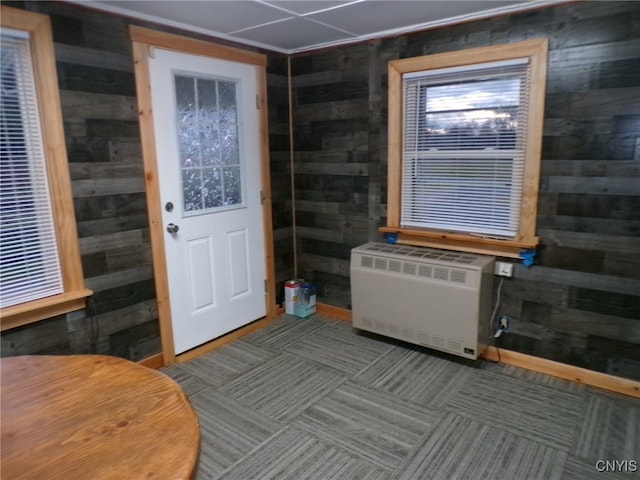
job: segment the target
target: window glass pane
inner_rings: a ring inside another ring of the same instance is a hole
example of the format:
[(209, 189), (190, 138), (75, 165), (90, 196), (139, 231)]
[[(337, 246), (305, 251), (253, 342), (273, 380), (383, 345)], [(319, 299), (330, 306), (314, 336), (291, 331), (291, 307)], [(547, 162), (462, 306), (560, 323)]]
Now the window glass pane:
[(239, 145), (237, 125), (236, 96), (235, 84), (228, 82), (220, 82), (219, 84), (221, 115), (221, 138), (222, 162), (226, 165), (239, 165)]
[(223, 205), (222, 191), (221, 170), (220, 168), (211, 168), (205, 169), (203, 178), (204, 182), (204, 189), (203, 193), (204, 201), (204, 208), (212, 208), (219, 207)]
[(407, 214), (404, 221), (409, 224), (434, 228), (446, 228), (451, 230), (473, 232), (490, 228), (493, 235), (506, 235), (517, 226), (517, 216), (512, 215), (511, 202), (514, 186), (512, 182), (513, 158), (494, 159), (480, 158), (459, 160), (449, 158), (434, 162), (423, 159), (415, 159), (412, 163), (411, 179), (405, 182), (410, 185), (412, 194), (407, 199)]
[(202, 208), (201, 186), (202, 184), (202, 170), (198, 168), (182, 169), (183, 196), (184, 200), (184, 211), (194, 211)]
[(200, 158), (200, 154), (197, 140), (193, 134), (198, 127), (195, 94), (195, 81), (191, 78), (176, 75), (175, 80), (177, 115), (178, 139), (181, 165), (187, 167), (199, 166), (201, 163)]
[(512, 149), (516, 147), (516, 134), (520, 97), (520, 78), (516, 77), (423, 87), (423, 94), (426, 101), (424, 135), (420, 142), (421, 148), (448, 149), (448, 150), (493, 148), (498, 149)]
[(523, 180), (524, 114), (527, 100), (526, 65), (521, 65), (517, 73), (511, 66), (508, 72), (475, 70), (471, 72), (459, 71), (451, 75), (430, 77), (428, 72), (405, 81), (404, 110), (403, 181), (402, 190), (401, 225), (511, 238), (516, 235), (519, 225), (519, 210)]
[(241, 171), (239, 167), (225, 167), (223, 170), (223, 178), (225, 189), (224, 205), (233, 205), (239, 203), (241, 200)]
[(223, 165), (239, 165), (239, 155), (238, 132), (236, 123), (230, 125), (222, 126), (221, 132), (222, 138), (221, 153)]
[(478, 80), (440, 85), (429, 86), (429, 95), (426, 102), (426, 111), (431, 112), (443, 112), (455, 110), (472, 110), (493, 109), (497, 107), (518, 106), (520, 98), (520, 81), (517, 77), (486, 80)]
[(218, 83), (220, 98), (220, 105), (222, 120), (223, 123), (228, 124), (233, 124), (237, 123), (237, 114), (236, 91), (236, 84), (232, 82), (219, 81)]
[(194, 80), (197, 86), (197, 113), (199, 132), (199, 141), (202, 163), (203, 166), (212, 165), (218, 165), (220, 162), (220, 142), (219, 121), (216, 80), (198, 79)]
[[(176, 75), (175, 79), (177, 120), (180, 162), (182, 170), (184, 207), (184, 212), (198, 213), (212, 209), (243, 205), (242, 178), (242, 165), (240, 152), (237, 95), (237, 86), (235, 82), (184, 75)], [(218, 167), (225, 165), (224, 170)]]

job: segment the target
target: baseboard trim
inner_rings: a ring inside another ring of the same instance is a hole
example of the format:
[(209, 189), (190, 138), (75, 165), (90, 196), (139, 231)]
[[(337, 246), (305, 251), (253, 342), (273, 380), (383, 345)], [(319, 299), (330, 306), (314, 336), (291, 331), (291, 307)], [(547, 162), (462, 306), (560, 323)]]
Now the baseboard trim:
[(212, 351), (240, 338), (254, 332), (262, 329), (273, 323), (275, 317), (265, 317), (215, 339), (209, 342), (194, 348), (186, 352), (176, 356), (176, 363), (183, 363), (194, 359)]
[[(495, 347), (488, 347), (481, 357), (491, 361), (498, 361), (502, 363), (587, 385), (605, 390), (630, 396), (640, 398), (640, 382), (558, 362), (509, 350), (500, 349), (499, 354)], [(321, 303), (317, 304), (317, 314), (345, 321), (352, 321), (352, 310)]]
[(606, 390), (631, 396), (640, 399), (640, 382), (612, 375), (533, 356), (509, 350), (499, 349), (499, 353), (495, 347), (488, 347), (481, 357), (485, 359), (523, 368), (537, 372)]
[[(571, 381), (640, 399), (640, 382), (612, 375), (554, 361), (509, 350), (499, 349), (489, 346), (481, 356), (485, 360), (495, 361)], [(273, 322), (274, 318), (263, 318), (176, 357), (176, 361), (180, 363), (191, 360), (244, 336), (264, 328)], [(343, 321), (352, 322), (352, 310), (323, 303), (317, 303), (317, 314), (323, 316)], [(146, 367), (157, 369), (163, 367), (164, 363), (162, 354), (158, 354), (138, 362)], [(284, 309), (280, 308), (277, 312), (279, 314), (284, 313)]]
[(138, 362), (139, 364), (147, 367), (153, 369), (158, 369), (164, 367), (164, 360), (163, 355), (164, 354), (161, 353), (148, 357)]
[(317, 303), (317, 314), (339, 320), (351, 322), (352, 320), (352, 314), (351, 310), (344, 308), (326, 304), (322, 303)]

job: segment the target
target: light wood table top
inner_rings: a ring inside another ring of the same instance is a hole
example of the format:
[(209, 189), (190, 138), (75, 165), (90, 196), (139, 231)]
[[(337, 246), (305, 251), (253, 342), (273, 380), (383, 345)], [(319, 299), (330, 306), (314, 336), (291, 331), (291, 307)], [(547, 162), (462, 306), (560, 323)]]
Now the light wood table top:
[(120, 358), (96, 355), (74, 355), (70, 356), (30, 356), (8, 357), (0, 360), (1, 401), (0, 478), (8, 480), (138, 479), (181, 480), (191, 479), (195, 472), (199, 453), (200, 429), (197, 415), (179, 385), (162, 373)]

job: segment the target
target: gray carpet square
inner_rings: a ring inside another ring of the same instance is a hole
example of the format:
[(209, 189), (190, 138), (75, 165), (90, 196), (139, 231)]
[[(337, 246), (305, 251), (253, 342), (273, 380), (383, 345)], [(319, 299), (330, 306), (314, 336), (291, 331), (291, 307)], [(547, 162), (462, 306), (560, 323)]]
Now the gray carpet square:
[(340, 385), (345, 381), (346, 377), (335, 370), (287, 353), (283, 353), (224, 385), (221, 390), (226, 392), (244, 404), (280, 421), (289, 421)]
[(254, 410), (240, 405), (231, 397), (212, 388), (206, 388), (190, 398), (200, 420), (201, 432), (201, 449), (198, 473), (198, 480), (214, 478), (224, 470), (283, 427), (280, 423)]
[(587, 479), (620, 480), (640, 477), (640, 473), (597, 472), (595, 460), (638, 459), (640, 400), (613, 394), (514, 367), (484, 362), (472, 364), (425, 349), (354, 333), (350, 324), (315, 316), (304, 319), (283, 315), (267, 328), (189, 362), (168, 367), (161, 370), (181, 384), (197, 410), (202, 424), (201, 456), (196, 480), (243, 479), (400, 479), (539, 480), (556, 479), (570, 480)]
[(323, 326), (286, 348), (286, 351), (331, 367), (348, 374), (356, 374), (393, 347), (392, 345), (376, 339), (354, 334), (350, 328), (346, 328), (342, 325), (334, 326)]
[(280, 316), (278, 321), (264, 328), (245, 337), (244, 340), (258, 345), (280, 350), (300, 340), (310, 333), (331, 322), (319, 317), (313, 316), (303, 319), (290, 315), (284, 315)]
[(390, 478), (397, 480), (434, 479), (458, 480), (479, 479), (504, 480), (561, 480), (563, 467), (566, 460), (567, 454), (551, 447), (526, 439), (494, 427), (452, 414), (448, 414), (442, 419)]
[(567, 451), (574, 445), (585, 406), (584, 396), (559, 390), (520, 379), (487, 371), (473, 370), (459, 390), (453, 394), (445, 404), (445, 408), (450, 412), (501, 428), (514, 434)]
[(572, 393), (581, 394), (585, 393), (587, 387), (583, 383), (574, 382), (560, 378), (547, 375), (533, 371), (506, 364), (487, 361), (483, 360), (479, 365), (482, 370), (495, 372), (501, 374), (525, 380), (537, 384)]
[(640, 478), (640, 402), (620, 396), (607, 394), (593, 390), (587, 396), (587, 406), (584, 413), (577, 444), (574, 454), (593, 463), (598, 460), (628, 460), (635, 459), (638, 464), (638, 478)]
[(199, 378), (205, 383), (212, 386), (220, 386), (228, 380), (234, 378), (243, 373), (275, 356), (275, 352), (252, 344), (243, 340), (238, 341), (228, 344), (196, 359), (187, 363), (183, 364), (183, 368), (192, 375)]
[(400, 397), (423, 405), (440, 406), (465, 382), (466, 377), (470, 374), (471, 368), (447, 359), (434, 356), (422, 351), (397, 346), (379, 358), (355, 377), (359, 382), (394, 394)]
[(185, 394), (189, 397), (210, 386), (210, 384), (199, 377), (193, 375), (189, 370), (187, 364), (175, 364), (162, 368), (160, 371), (174, 380), (179, 383)]
[(391, 470), (400, 463), (441, 415), (436, 410), (420, 406), (381, 391), (359, 384), (349, 382), (339, 387), (300, 415), (292, 424), (298, 428), (309, 432), (330, 444), (335, 445), (381, 467)]
[(352, 456), (333, 445), (323, 442), (309, 434), (291, 428), (287, 428), (272, 438), (221, 475), (218, 480), (360, 480), (382, 480), (386, 478), (386, 472), (362, 460)]

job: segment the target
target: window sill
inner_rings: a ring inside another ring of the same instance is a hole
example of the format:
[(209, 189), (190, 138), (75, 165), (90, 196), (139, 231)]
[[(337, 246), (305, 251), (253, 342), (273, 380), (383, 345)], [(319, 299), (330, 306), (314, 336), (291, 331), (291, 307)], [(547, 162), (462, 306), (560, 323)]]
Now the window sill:
[(392, 227), (381, 227), (378, 232), (385, 233), (394, 233), (398, 234), (397, 243), (459, 251), (513, 258), (520, 258), (521, 250), (535, 248), (539, 242), (538, 237), (516, 240), (505, 240), (479, 237), (472, 235), (449, 232), (411, 229)]
[(90, 290), (85, 288), (80, 290), (61, 294), (5, 308), (0, 310), (0, 331), (4, 331), (24, 325), (78, 310), (86, 308), (86, 298), (94, 293)]

